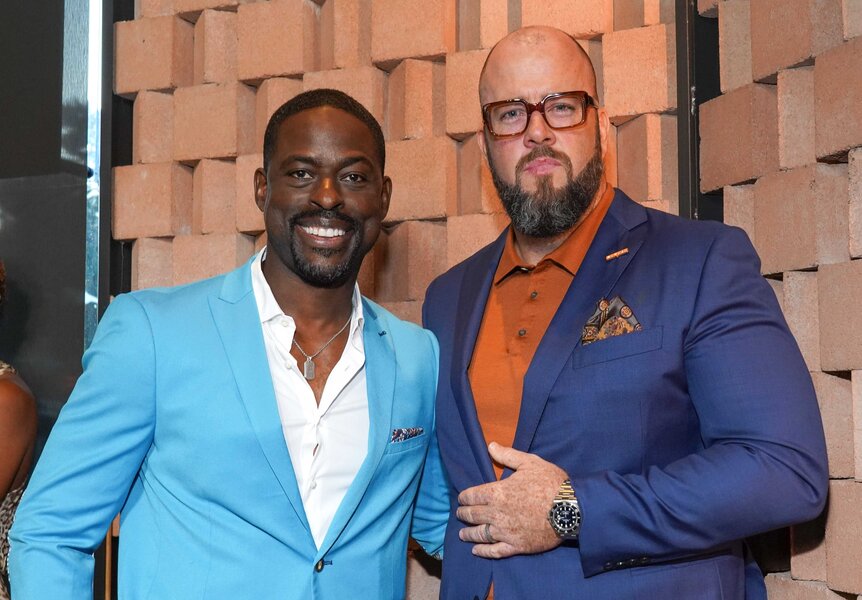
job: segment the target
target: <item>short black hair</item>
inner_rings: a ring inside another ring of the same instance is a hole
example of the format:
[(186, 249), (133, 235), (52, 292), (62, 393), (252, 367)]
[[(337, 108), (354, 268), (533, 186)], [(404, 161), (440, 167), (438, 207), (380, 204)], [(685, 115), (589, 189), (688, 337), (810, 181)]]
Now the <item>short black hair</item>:
[(304, 92), (292, 98), (277, 109), (270, 118), (265, 133), (263, 151), (263, 164), (265, 172), (276, 147), (279, 128), (282, 122), (289, 117), (306, 110), (327, 106), (339, 109), (350, 114), (358, 119), (367, 126), (372, 136), (379, 158), (382, 173), (385, 166), (385, 141), (380, 125), (373, 115), (359, 102), (344, 92), (335, 89), (321, 88)]

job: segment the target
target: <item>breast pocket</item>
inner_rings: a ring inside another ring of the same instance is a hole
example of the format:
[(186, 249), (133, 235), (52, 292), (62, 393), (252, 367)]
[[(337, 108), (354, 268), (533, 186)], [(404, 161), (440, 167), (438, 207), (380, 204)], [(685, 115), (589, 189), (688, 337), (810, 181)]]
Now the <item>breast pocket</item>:
[(657, 350), (662, 347), (663, 333), (662, 327), (656, 327), (617, 336), (594, 342), (585, 346), (579, 346), (573, 354), (572, 366), (575, 369), (637, 355)]
[(418, 448), (424, 448), (427, 443), (427, 432), (424, 432), (414, 437), (400, 442), (389, 443), (384, 451), (384, 454), (395, 454), (404, 452)]

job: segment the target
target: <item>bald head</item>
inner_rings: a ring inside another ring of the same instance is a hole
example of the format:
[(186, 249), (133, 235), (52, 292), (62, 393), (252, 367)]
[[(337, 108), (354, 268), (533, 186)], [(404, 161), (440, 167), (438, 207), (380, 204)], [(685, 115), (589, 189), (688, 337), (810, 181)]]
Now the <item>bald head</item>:
[[(483, 66), (479, 83), (479, 91), (481, 103), (526, 96), (524, 91), (514, 95), (507, 95), (507, 90), (535, 90), (539, 99), (548, 93), (581, 90), (588, 92), (595, 99), (597, 95), (595, 71), (589, 57), (577, 41), (565, 32), (551, 27), (533, 26), (519, 29), (506, 36), (493, 47)], [(560, 88), (565, 77), (577, 87)]]

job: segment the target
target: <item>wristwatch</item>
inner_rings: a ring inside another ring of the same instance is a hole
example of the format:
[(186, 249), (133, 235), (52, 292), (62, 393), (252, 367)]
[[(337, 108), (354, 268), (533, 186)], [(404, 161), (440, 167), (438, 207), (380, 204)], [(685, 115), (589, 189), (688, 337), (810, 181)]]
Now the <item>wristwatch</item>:
[(581, 510), (570, 481), (567, 479), (561, 484), (548, 515), (548, 519), (557, 536), (564, 540), (577, 540), (581, 523)]

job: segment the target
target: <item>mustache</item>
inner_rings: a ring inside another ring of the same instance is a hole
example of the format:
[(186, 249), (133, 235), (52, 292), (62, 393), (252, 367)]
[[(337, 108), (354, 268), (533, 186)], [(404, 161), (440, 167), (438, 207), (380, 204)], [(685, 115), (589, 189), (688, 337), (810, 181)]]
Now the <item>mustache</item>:
[(556, 151), (548, 146), (544, 145), (539, 145), (525, 155), (517, 162), (515, 170), (518, 179), (526, 165), (532, 161), (539, 158), (552, 158), (560, 162), (566, 171), (569, 178), (572, 178), (572, 166), (571, 161), (567, 155)]
[(305, 219), (318, 219), (332, 221), (337, 221), (349, 224), (351, 228), (355, 230), (361, 228), (358, 219), (354, 218), (339, 210), (327, 209), (308, 209), (292, 216), (289, 220), (289, 224), (291, 227), (296, 225), (301, 221)]

